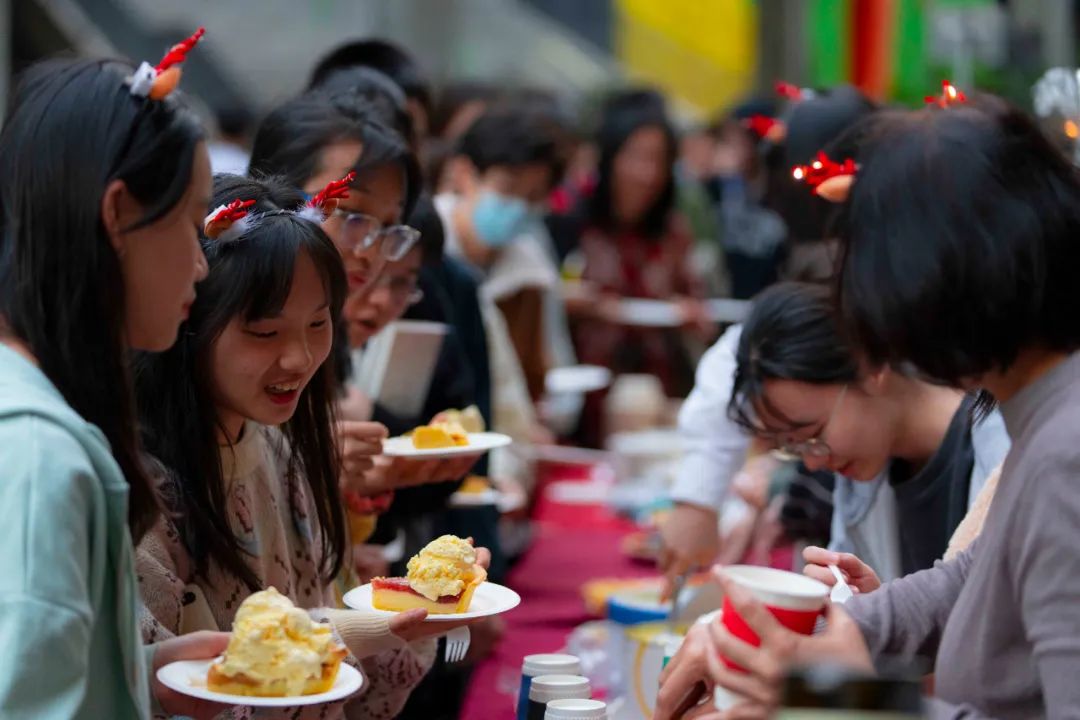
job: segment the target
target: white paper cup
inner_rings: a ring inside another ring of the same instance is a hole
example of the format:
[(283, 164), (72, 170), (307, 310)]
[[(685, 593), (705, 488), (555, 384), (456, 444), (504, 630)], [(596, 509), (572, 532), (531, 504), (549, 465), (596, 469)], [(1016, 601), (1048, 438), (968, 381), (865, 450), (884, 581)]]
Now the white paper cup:
[(607, 705), (601, 701), (588, 699), (573, 699), (569, 700), (556, 700), (548, 703), (545, 720), (608, 720)]

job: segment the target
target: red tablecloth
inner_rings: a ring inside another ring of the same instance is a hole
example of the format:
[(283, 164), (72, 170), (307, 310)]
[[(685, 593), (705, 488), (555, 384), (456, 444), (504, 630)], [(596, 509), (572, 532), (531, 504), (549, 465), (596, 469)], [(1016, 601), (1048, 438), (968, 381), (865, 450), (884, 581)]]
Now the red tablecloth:
[(589, 619), (580, 592), (582, 583), (598, 577), (635, 577), (657, 575), (656, 571), (625, 557), (619, 550), (620, 539), (635, 528), (631, 523), (617, 517), (601, 505), (568, 505), (551, 502), (544, 491), (548, 482), (558, 480), (588, 480), (589, 468), (561, 466), (543, 473), (545, 482), (538, 493), (539, 500), (535, 509), (536, 535), (528, 552), (509, 574), (508, 584), (522, 596), (522, 605), (504, 616), (507, 623), (505, 636), (492, 656), (476, 667), (461, 716), (470, 720), (508, 720), (513, 717), (516, 687), (523, 657), (528, 654), (558, 651), (573, 628)]

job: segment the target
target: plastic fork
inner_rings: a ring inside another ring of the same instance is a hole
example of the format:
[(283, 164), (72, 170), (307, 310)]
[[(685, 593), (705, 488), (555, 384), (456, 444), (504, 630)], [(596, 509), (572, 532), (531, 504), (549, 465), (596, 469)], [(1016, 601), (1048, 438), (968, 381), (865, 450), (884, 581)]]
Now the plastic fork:
[(469, 648), (471, 636), (469, 628), (463, 626), (452, 630), (446, 636), (445, 659), (446, 663), (457, 663), (462, 661), (465, 657)]
[(830, 599), (834, 602), (842, 604), (853, 597), (854, 593), (844, 578), (838, 567), (834, 564), (830, 564), (829, 567), (837, 582), (830, 591)]

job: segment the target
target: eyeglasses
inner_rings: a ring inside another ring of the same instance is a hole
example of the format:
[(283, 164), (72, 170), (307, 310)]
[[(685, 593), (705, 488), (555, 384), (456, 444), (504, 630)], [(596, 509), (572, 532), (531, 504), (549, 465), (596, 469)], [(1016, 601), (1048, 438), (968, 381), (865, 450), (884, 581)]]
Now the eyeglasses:
[(387, 261), (394, 262), (401, 260), (416, 244), (420, 237), (420, 232), (414, 228), (404, 225), (383, 226), (379, 220), (367, 214), (334, 209), (330, 217), (342, 222), (342, 230), (340, 243), (345, 251), (355, 253), (361, 250), (368, 250), (378, 241), (380, 253)]
[(826, 458), (832, 455), (832, 450), (823, 437), (839, 409), (850, 385), (845, 384), (840, 391), (836, 401), (828, 417), (820, 430), (814, 437), (801, 441), (780, 441), (779, 448), (782, 452), (797, 457), (806, 457), (819, 459)]
[(373, 291), (378, 288), (387, 288), (394, 304), (398, 306), (411, 306), (420, 302), (424, 297), (423, 291), (418, 287), (417, 280), (413, 278), (387, 275), (382, 275), (372, 286)]

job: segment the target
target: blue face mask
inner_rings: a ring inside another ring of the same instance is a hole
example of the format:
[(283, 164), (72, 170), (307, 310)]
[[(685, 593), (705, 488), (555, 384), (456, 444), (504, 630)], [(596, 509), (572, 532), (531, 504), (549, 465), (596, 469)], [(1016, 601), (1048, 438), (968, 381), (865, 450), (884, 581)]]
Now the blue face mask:
[(477, 201), (472, 214), (473, 225), (480, 241), (489, 247), (501, 247), (511, 242), (524, 228), (531, 218), (530, 207), (525, 201), (519, 198), (505, 196), (491, 191), (483, 191)]

